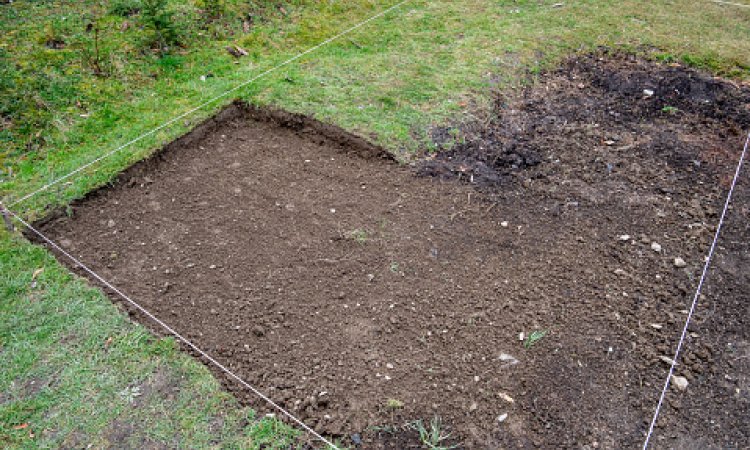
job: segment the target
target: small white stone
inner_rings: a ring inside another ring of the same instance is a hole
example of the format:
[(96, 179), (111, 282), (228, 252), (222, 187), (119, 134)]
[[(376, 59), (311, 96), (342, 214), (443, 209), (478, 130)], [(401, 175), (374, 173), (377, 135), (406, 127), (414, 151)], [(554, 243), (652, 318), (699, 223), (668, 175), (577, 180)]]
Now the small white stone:
[(392, 369), (394, 368), (393, 364), (389, 363), (387, 363), (386, 366), (388, 369)]
[(662, 247), (659, 243), (655, 242), (652, 242), (651, 245), (651, 249), (656, 252), (661, 252), (662, 248)]
[(508, 414), (506, 413), (504, 413), (497, 417), (498, 424), (503, 422), (508, 418)]
[(643, 92), (644, 95), (648, 97), (650, 97), (654, 95), (654, 91), (650, 89), (644, 89)]
[(674, 265), (679, 268), (685, 267), (687, 264), (683, 258), (679, 257), (675, 257), (674, 260)]
[(514, 365), (518, 363), (518, 359), (511, 355), (506, 353), (501, 353), (498, 359), (504, 363), (505, 363), (505, 367)]
[(687, 379), (684, 377), (672, 375), (672, 385), (679, 390), (683, 391), (687, 389), (689, 383)]
[(506, 227), (510, 226), (509, 225), (508, 221), (502, 221), (500, 225), (505, 228)]
[(650, 324), (651, 327), (655, 329), (662, 329), (663, 327), (662, 325), (655, 323)]
[(625, 234), (618, 236), (618, 240), (623, 241), (627, 241), (631, 239), (631, 236), (626, 234)]

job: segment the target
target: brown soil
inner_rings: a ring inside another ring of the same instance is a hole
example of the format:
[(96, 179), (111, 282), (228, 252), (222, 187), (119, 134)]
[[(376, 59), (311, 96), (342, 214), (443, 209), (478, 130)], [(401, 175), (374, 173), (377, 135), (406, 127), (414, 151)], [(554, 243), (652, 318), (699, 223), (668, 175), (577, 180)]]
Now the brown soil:
[[(56, 216), (44, 221), (43, 230), (113, 283), (319, 431), (341, 436), (361, 435), (364, 447), (416, 448), (416, 432), (389, 433), (387, 427), (440, 415), (457, 443), (467, 448), (633, 448), (641, 444), (668, 368), (658, 357), (672, 355), (750, 118), (749, 92), (686, 70), (604, 55), (573, 60), (558, 72), (550, 73), (516, 99), (498, 105), (497, 118), (482, 126), (467, 126), (465, 142), (418, 166), (419, 177), (367, 143), (309, 119), (236, 106), (154, 157), (127, 170), (113, 187), (96, 192), (74, 206), (72, 218)], [(678, 373), (691, 381), (687, 391), (670, 390), (655, 439), (657, 448), (741, 447), (750, 442), (748, 415), (750, 362), (748, 252), (750, 244), (748, 175), (743, 176)], [(530, 348), (523, 347), (518, 334), (547, 329), (547, 335)], [(237, 396), (264, 411), (268, 408), (230, 382), (226, 384)], [(403, 408), (389, 409), (388, 400), (403, 402)], [(675, 257), (683, 258), (687, 267), (675, 267)]]

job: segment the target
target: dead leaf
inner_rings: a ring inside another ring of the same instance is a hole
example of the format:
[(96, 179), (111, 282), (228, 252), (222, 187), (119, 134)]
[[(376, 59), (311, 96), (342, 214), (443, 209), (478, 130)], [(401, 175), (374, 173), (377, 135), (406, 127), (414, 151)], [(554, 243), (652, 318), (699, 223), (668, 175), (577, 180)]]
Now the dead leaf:
[(280, 12), (284, 15), (287, 15), (288, 14), (285, 8), (281, 7), (279, 7)]
[(130, 25), (128, 21), (124, 21), (120, 27), (120, 31), (123, 32), (129, 29)]
[(27, 423), (22, 423), (24, 424), (17, 425), (12, 428), (15, 430), (19, 430), (27, 428), (30, 425)]
[(111, 336), (107, 338), (104, 344), (105, 348), (108, 348), (111, 343), (112, 343), (113, 339)]
[(250, 32), (251, 25), (249, 21), (245, 20), (244, 22), (243, 20), (243, 32), (246, 34)]
[(44, 268), (39, 268), (35, 270), (32, 275), (32, 281), (36, 279), (44, 270)]

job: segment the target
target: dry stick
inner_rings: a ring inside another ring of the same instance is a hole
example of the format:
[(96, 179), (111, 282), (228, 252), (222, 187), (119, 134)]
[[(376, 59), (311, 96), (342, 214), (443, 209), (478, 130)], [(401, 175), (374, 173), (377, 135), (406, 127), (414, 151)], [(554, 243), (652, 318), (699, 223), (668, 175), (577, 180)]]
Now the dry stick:
[(3, 206), (3, 212), (11, 215), (25, 227), (36, 235), (57, 251), (119, 296), (180, 341), (232, 378), (290, 419), (312, 435), (332, 448), (338, 450), (338, 447), (311, 428), (299, 419), (265, 395), (193, 343), (121, 291), (105, 279), (62, 248), (41, 232), (28, 223), (17, 214)]
[(210, 105), (234, 92), (279, 69), (286, 66), (308, 54), (344, 36), (374, 20), (389, 13), (412, 0), (404, 0), (337, 34), (314, 46), (255, 76), (179, 115), (159, 126), (117, 147), (87, 163), (20, 198), (9, 203), (7, 207), (12, 207), (48, 189), (52, 186), (70, 177), (145, 138), (152, 135), (186, 117)]
[(735, 172), (713, 240), (711, 244), (697, 288), (684, 326), (673, 358), (670, 365), (670, 369), (661, 393), (656, 409), (643, 445), (643, 450), (647, 450), (649, 443), (672, 377), (683, 346), (687, 331), (693, 315), (714, 254), (727, 211), (728, 211), (733, 192), (739, 178), (741, 170), (750, 142), (750, 131), (737, 165)]

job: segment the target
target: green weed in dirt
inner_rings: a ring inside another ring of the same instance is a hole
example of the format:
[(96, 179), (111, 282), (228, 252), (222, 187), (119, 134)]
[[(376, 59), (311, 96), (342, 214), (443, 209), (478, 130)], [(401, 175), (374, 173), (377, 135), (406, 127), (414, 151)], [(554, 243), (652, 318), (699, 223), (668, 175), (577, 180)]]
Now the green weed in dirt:
[(365, 230), (361, 229), (358, 228), (348, 233), (347, 236), (348, 237), (353, 240), (360, 244), (365, 244), (368, 240), (368, 234)]
[[(50, 190), (14, 207), (31, 219), (111, 181), (118, 172), (211, 115), (234, 97), (312, 115), (370, 138), (406, 159), (418, 148), (431, 148), (430, 130), (470, 119), (491, 103), (495, 92), (516, 88), (570, 54), (608, 46), (671, 63), (686, 64), (745, 81), (750, 77), (750, 10), (691, 0), (585, 0), (563, 3), (551, 0), (491, 0), (439, 1), (414, 0), (382, 18), (137, 143)], [(214, 97), (393, 4), (396, 0), (193, 0), (85, 0), (74, 2), (20, 0), (0, 5), (0, 179), (0, 194), (7, 203), (168, 121), (209, 98)], [(282, 448), (295, 434), (275, 421), (258, 421), (224, 392), (203, 366), (179, 352), (170, 339), (158, 339), (117, 312), (102, 293), (69, 274), (45, 251), (3, 231), (0, 238), (0, 443), (3, 447), (154, 446), (257, 448), (266, 442)], [(226, 52), (226, 46), (240, 46), (249, 55), (238, 58)]]
[(450, 434), (444, 431), (441, 419), (439, 417), (435, 417), (430, 421), (427, 427), (422, 420), (418, 420), (409, 425), (410, 427), (418, 432), (421, 443), (426, 449), (435, 450), (448, 450), (457, 448), (457, 445), (446, 445), (445, 441), (450, 440)]
[(529, 349), (538, 343), (542, 339), (547, 335), (547, 330), (535, 330), (528, 335), (524, 341), (523, 345), (527, 349)]
[(403, 408), (404, 404), (403, 402), (397, 399), (395, 399), (391, 398), (386, 401), (386, 407), (390, 410), (395, 410)]

